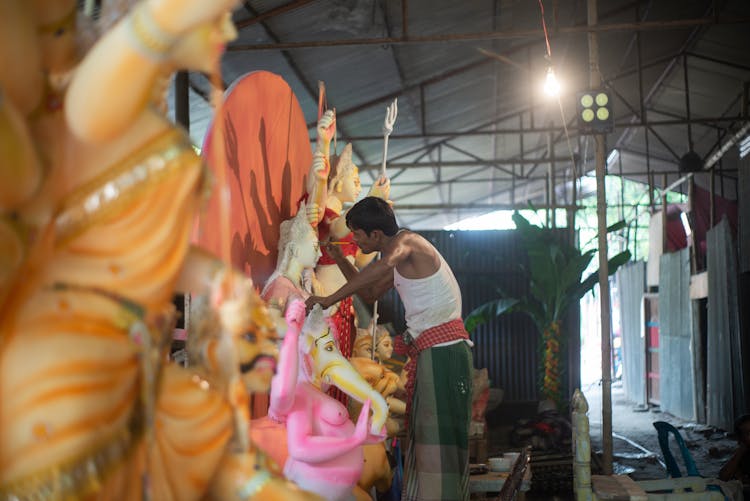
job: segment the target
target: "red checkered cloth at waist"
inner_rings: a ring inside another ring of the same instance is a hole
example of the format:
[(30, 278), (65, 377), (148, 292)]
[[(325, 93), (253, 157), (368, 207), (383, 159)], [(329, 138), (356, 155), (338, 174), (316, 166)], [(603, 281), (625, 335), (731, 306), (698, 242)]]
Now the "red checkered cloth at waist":
[(399, 354), (408, 356), (409, 359), (404, 368), (407, 372), (406, 391), (407, 395), (406, 402), (406, 410), (405, 425), (408, 427), (409, 418), (413, 396), (416, 380), (417, 362), (419, 353), (438, 344), (464, 339), (469, 340), (469, 336), (464, 327), (462, 319), (457, 319), (429, 328), (418, 335), (417, 338), (408, 343), (403, 338), (409, 334), (407, 333), (401, 336), (396, 336), (394, 344), (394, 351)]

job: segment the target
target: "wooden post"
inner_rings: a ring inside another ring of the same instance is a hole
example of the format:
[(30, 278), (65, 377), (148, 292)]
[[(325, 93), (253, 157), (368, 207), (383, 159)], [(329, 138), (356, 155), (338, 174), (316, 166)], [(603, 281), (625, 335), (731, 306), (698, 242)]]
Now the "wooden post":
[(715, 224), (715, 169), (712, 168), (710, 171), (710, 218), (709, 229), (713, 228)]
[(688, 202), (687, 217), (691, 232), (687, 239), (689, 252), (690, 253), (691, 275), (697, 273), (698, 269), (697, 254), (697, 249), (695, 245), (695, 237), (692, 231), (695, 227), (695, 220), (694, 203), (695, 189), (694, 178), (692, 175), (688, 181)]
[(175, 93), (174, 97), (175, 113), (175, 121), (182, 126), (189, 132), (190, 126), (189, 99), (189, 87), (188, 72), (184, 71), (178, 71), (175, 76)]
[(552, 134), (550, 130), (547, 139), (547, 149), (550, 160), (548, 171), (549, 183), (550, 190), (549, 191), (549, 197), (548, 201), (552, 209), (550, 209), (551, 217), (551, 228), (556, 228), (556, 209), (554, 208), (556, 205), (556, 198), (555, 187), (556, 183), (555, 168), (556, 170), (555, 159), (554, 144)]
[[(595, 147), (597, 198), (600, 304), (601, 322), (601, 357), (602, 379), (602, 439), (603, 451), (602, 466), (604, 475), (611, 475), (613, 471), (612, 420), (611, 385), (611, 311), (607, 254), (608, 254), (607, 238), (605, 174), (606, 161), (605, 138), (604, 134), (595, 134)], [(592, 30), (588, 35), (590, 78), (590, 86), (592, 90), (599, 89), (601, 85), (601, 77), (599, 69), (599, 57), (598, 34)], [(594, 27), (598, 23), (597, 0), (588, 0), (588, 27)]]
[(661, 196), (662, 220), (662, 245), (661, 254), (666, 253), (668, 249), (667, 240), (668, 236), (667, 229), (667, 193), (666, 189), (668, 185), (667, 183), (668, 179), (666, 174), (662, 175), (664, 189)]

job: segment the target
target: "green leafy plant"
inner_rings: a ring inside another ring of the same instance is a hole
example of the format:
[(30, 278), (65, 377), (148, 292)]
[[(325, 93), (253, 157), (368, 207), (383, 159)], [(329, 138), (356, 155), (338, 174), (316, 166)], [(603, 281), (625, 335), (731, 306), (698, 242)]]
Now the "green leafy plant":
[[(561, 381), (561, 348), (564, 338), (561, 328), (562, 322), (571, 305), (580, 300), (598, 281), (598, 269), (582, 280), (583, 275), (598, 250), (594, 249), (583, 252), (573, 245), (560, 239), (545, 227), (533, 225), (519, 213), (515, 212), (513, 217), (522, 245), (528, 256), (528, 267), (521, 267), (529, 282), (529, 292), (524, 297), (514, 298), (497, 288), (498, 298), (481, 305), (471, 312), (465, 320), (465, 328), (470, 333), (478, 326), (501, 314), (513, 312), (521, 312), (527, 314), (535, 324), (541, 334), (541, 350), (543, 361), (539, 388), (542, 396), (555, 402), (560, 408), (563, 404)], [(608, 271), (610, 275), (631, 259), (630, 251), (626, 250), (608, 259)], [(623, 220), (607, 228), (607, 233), (619, 230), (627, 226)]]

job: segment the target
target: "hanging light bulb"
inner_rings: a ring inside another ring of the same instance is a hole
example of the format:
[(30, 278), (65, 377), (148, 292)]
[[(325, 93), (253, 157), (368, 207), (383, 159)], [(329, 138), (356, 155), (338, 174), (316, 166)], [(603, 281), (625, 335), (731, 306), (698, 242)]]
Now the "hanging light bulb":
[(552, 66), (548, 66), (546, 74), (544, 86), (544, 90), (547, 95), (551, 97), (555, 97), (559, 94), (560, 90), (560, 85), (553, 70)]

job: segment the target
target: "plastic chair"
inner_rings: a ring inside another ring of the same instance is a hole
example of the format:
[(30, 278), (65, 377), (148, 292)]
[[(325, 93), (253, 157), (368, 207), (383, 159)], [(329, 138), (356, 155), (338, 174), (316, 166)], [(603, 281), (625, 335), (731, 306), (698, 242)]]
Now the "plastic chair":
[(658, 440), (665, 462), (668, 474), (671, 478), (676, 478), (683, 477), (680, 469), (669, 447), (669, 434), (671, 433), (679, 447), (687, 472), (687, 476), (694, 476), (699, 477), (701, 476), (680, 432), (673, 426), (666, 422), (658, 421), (653, 423), (658, 435)]
[[(664, 459), (668, 475), (672, 478), (681, 478), (682, 474), (678, 465), (669, 447), (669, 434), (671, 433), (679, 447), (686, 469), (687, 477), (702, 477), (698, 470), (694, 460), (683, 438), (678, 430), (672, 425), (666, 422), (658, 421), (653, 424), (657, 431), (658, 440)], [(722, 492), (720, 487), (709, 483), (705, 487), (706, 491)]]

